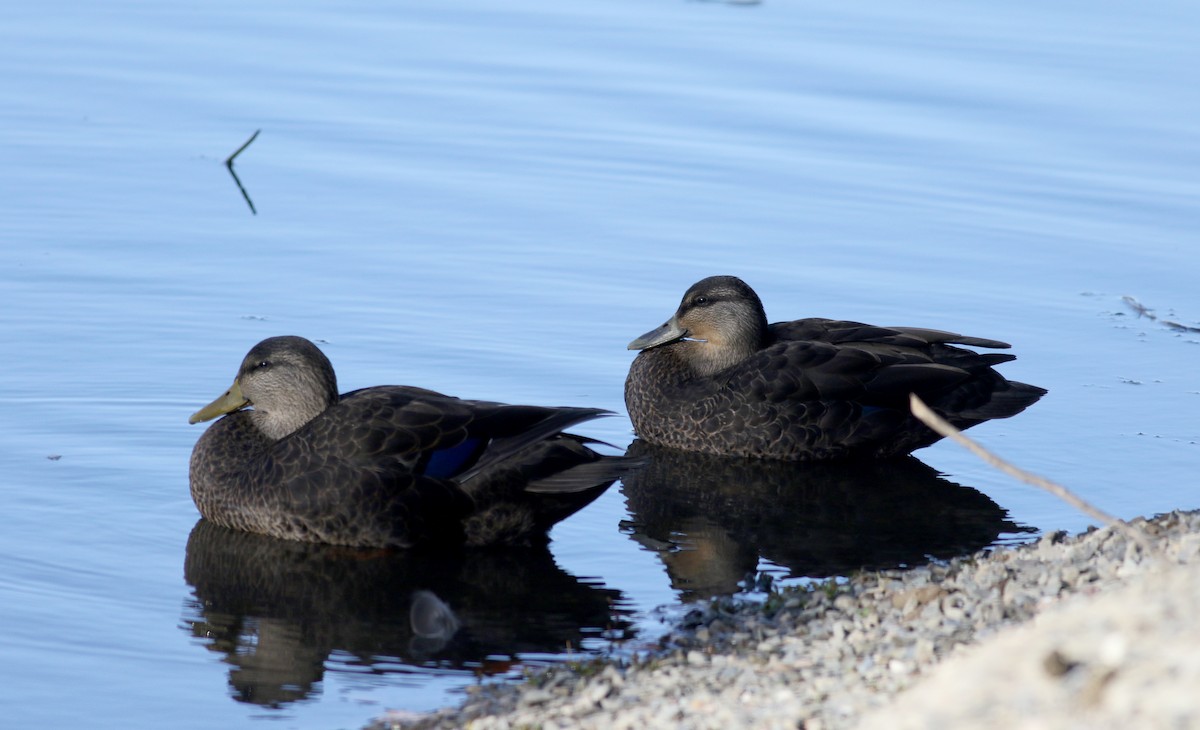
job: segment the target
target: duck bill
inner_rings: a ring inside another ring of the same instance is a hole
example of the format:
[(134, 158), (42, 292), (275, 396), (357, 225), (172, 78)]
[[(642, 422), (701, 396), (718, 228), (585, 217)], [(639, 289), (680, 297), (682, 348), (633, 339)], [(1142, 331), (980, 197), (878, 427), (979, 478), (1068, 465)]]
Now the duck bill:
[(643, 350), (679, 340), (688, 336), (688, 331), (680, 325), (676, 317), (672, 317), (669, 321), (657, 328), (642, 335), (629, 343), (628, 350)]
[(249, 402), (242, 393), (239, 383), (235, 381), (231, 388), (212, 402), (191, 415), (188, 422), (192, 424), (210, 420), (217, 417), (248, 406)]

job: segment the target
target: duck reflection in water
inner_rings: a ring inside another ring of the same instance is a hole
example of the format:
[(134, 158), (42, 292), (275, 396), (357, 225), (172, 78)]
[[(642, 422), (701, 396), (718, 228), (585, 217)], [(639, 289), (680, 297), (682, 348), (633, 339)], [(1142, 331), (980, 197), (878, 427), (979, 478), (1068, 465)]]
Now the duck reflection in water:
[(755, 574), (761, 558), (788, 569), (788, 577), (825, 577), (843, 575), (859, 569), (881, 569), (967, 554), (993, 543), (1002, 533), (1032, 532), (1009, 521), (1007, 512), (979, 491), (952, 483), (914, 457), (849, 462), (797, 463), (702, 454), (659, 447), (637, 440), (626, 454), (646, 461), (644, 468), (622, 480), (631, 520), (624, 527), (642, 545), (659, 553), (674, 587), (686, 601), (738, 592), (745, 576)]
[(561, 570), (545, 547), (482, 551), (403, 551), (359, 549), (281, 540), (225, 528), (200, 519), (189, 537), (184, 574), (195, 595), (185, 606), (184, 624), (206, 648), (224, 655), (235, 700), (275, 707), (318, 693), (331, 653), (342, 653), (341, 662), (378, 673), (413, 673), (414, 667), (465, 668), (484, 673), (505, 673), (522, 654), (559, 654), (592, 638), (622, 639), (631, 637), (629, 617), (620, 592), (584, 582)]

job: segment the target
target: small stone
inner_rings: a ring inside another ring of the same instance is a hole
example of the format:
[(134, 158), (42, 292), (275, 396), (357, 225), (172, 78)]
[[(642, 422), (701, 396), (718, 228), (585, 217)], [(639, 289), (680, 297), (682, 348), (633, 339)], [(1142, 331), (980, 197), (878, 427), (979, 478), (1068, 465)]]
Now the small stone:
[(893, 659), (888, 662), (888, 668), (891, 673), (901, 675), (911, 673), (913, 669), (913, 667), (907, 663), (896, 659)]
[(1060, 576), (1061, 576), (1061, 581), (1068, 586), (1073, 586), (1078, 582), (1081, 573), (1080, 568), (1073, 565), (1067, 565), (1062, 568)]
[(1071, 660), (1060, 651), (1056, 649), (1047, 654), (1043, 660), (1043, 667), (1047, 673), (1052, 677), (1060, 677), (1066, 674), (1079, 665), (1078, 662)]
[(961, 594), (951, 594), (943, 597), (940, 602), (939, 607), (942, 614), (949, 620), (958, 622), (964, 620), (966, 616), (966, 608), (967, 602), (965, 597)]
[(545, 689), (535, 688), (522, 694), (520, 701), (522, 705), (536, 705), (545, 703), (554, 699), (554, 694)]
[(624, 683), (624, 678), (622, 674), (615, 666), (610, 664), (603, 670), (599, 676), (605, 680), (611, 685), (615, 687), (621, 687)]
[(1110, 632), (1101, 641), (1098, 648), (1098, 655), (1100, 662), (1109, 667), (1116, 668), (1123, 663), (1128, 653), (1128, 642), (1122, 634), (1115, 632)]

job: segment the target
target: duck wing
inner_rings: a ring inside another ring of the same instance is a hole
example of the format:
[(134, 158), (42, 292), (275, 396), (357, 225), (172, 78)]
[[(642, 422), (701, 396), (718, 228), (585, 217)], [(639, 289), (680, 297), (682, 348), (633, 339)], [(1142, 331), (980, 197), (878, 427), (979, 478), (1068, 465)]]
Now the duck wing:
[(884, 407), (902, 406), (909, 393), (939, 392), (958, 384), (971, 376), (968, 371), (956, 366), (938, 362), (924, 353), (906, 350), (893, 345), (878, 347), (873, 342), (833, 344), (819, 341), (784, 341), (771, 345), (720, 376), (722, 390), (744, 393), (747, 397), (769, 402), (848, 401)]
[(904, 327), (882, 327), (847, 321), (814, 318), (770, 325), (773, 343), (726, 374), (729, 387), (757, 390), (765, 398), (785, 400), (849, 399), (870, 405), (907, 409), (907, 396), (913, 392), (925, 399), (935, 399), (974, 379), (994, 390), (1006, 382), (992, 367), (1016, 358), (1009, 353), (978, 353), (965, 347), (1008, 348), (1008, 343), (938, 330)]
[(310, 504), (309, 513), (347, 511), (356, 503), (401, 521), (413, 535), (425, 540), (428, 532), (448, 529), (448, 524), (501, 501), (520, 499), (522, 494), (570, 494), (608, 485), (631, 467), (626, 459), (601, 455), (586, 446), (589, 440), (563, 433), (563, 429), (610, 412), (592, 408), (554, 408), (462, 400), (422, 389), (399, 386), (380, 386), (345, 394), (340, 402), (272, 449), (275, 463), (284, 470), (288, 491)]
[(713, 380), (695, 402), (699, 413), (726, 413), (738, 430), (768, 434), (764, 441), (800, 439), (815, 453), (845, 453), (860, 447), (880, 448), (879, 455), (904, 452), (937, 439), (909, 416), (908, 394), (916, 393), (958, 428), (967, 428), (986, 420), (1015, 415), (1046, 393), (1040, 388), (1007, 380), (992, 367), (1014, 358), (1004, 353), (979, 353), (961, 346), (1004, 346), (1001, 342), (928, 329), (879, 327), (831, 320), (805, 320), (773, 326), (775, 342)]
[(822, 318), (807, 318), (791, 321), (774, 323), (769, 326), (770, 335), (774, 341), (821, 341), (835, 344), (850, 343), (869, 343), (921, 349), (937, 344), (952, 344), (993, 349), (1008, 349), (1010, 344), (996, 340), (966, 336), (947, 331), (909, 327), (886, 327), (864, 324), (860, 322)]
[(293, 450), (318, 452), (339, 459), (363, 462), (383, 460), (421, 475), (467, 483), (493, 466), (539, 443), (553, 440), (570, 426), (612, 413), (603, 409), (527, 406), (460, 399), (423, 389), (404, 386), (379, 386), (343, 394), (341, 401), (299, 431)]

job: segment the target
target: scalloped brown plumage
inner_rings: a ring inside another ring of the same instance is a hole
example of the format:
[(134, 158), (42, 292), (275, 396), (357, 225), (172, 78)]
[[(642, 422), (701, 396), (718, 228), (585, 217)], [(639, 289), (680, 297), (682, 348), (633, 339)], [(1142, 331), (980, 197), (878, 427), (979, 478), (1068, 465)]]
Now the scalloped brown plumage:
[(202, 434), (193, 451), (190, 467), (191, 494), (202, 516), (220, 525), (281, 538), (352, 546), (409, 547), (422, 543), (517, 544), (544, 542), (549, 528), (593, 500), (634, 464), (623, 457), (601, 455), (588, 447), (589, 439), (562, 432), (571, 426), (609, 413), (600, 409), (538, 407), (463, 400), (412, 386), (376, 386), (338, 395), (332, 364), (308, 339), (289, 336), (264, 339), (246, 355), (231, 389), (191, 417), (192, 424), (228, 413)]
[(630, 343), (629, 349), (641, 350), (631, 366), (625, 388), (626, 404), (637, 435), (652, 443), (684, 450), (726, 455), (795, 460), (899, 456), (933, 443), (940, 438), (910, 415), (907, 396), (914, 392), (958, 429), (1019, 413), (1047, 393), (1046, 389), (1005, 379), (992, 367), (1016, 358), (1006, 353), (980, 353), (961, 347), (1008, 348), (1008, 343), (921, 328), (871, 326), (862, 323), (815, 318), (768, 324), (760, 299), (750, 287), (734, 276), (713, 276), (691, 286), (670, 321)]

